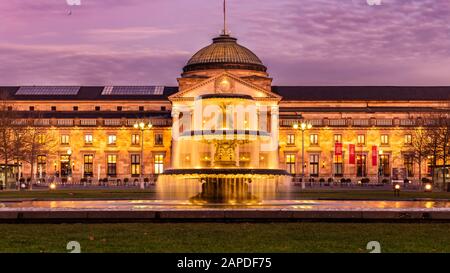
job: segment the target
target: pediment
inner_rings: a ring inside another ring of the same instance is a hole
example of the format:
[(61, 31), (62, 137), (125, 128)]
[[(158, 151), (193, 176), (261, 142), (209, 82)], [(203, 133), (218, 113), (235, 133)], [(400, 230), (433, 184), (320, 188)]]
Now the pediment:
[(230, 73), (225, 72), (216, 76), (209, 78), (169, 97), (170, 101), (179, 100), (187, 100), (195, 98), (202, 95), (221, 93), (232, 93), (242, 95), (247, 95), (252, 97), (255, 99), (266, 99), (281, 100), (280, 96), (274, 93), (242, 79)]

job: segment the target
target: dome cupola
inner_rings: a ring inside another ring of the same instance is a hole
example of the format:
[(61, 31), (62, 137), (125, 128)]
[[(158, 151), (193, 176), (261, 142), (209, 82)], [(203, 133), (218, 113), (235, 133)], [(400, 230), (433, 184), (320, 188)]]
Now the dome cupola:
[(200, 50), (191, 58), (183, 69), (184, 73), (207, 70), (218, 69), (231, 69), (248, 70), (262, 72), (266, 72), (267, 69), (259, 58), (250, 50), (245, 47), (238, 44), (237, 39), (227, 34), (223, 34), (218, 37), (214, 38), (212, 44)]

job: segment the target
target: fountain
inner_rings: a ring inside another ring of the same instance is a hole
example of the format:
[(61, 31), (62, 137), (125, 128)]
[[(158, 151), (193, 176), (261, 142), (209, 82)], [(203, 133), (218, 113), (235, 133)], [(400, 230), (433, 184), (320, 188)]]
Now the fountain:
[(280, 96), (272, 92), (271, 87), (272, 80), (267, 73), (267, 69), (258, 57), (250, 50), (238, 44), (237, 39), (229, 35), (226, 24), (226, 12), (224, 12), (224, 27), (222, 35), (213, 39), (213, 43), (194, 54), (183, 69), (182, 77), (178, 79), (180, 90), (169, 98), (172, 103), (173, 128), (172, 133), (172, 160), (171, 169), (166, 170), (157, 180), (157, 192), (160, 199), (188, 199), (192, 202), (209, 203), (250, 203), (274, 198), (278, 192), (287, 190), (290, 184), (290, 177), (286, 171), (278, 169), (278, 131), (279, 123), (278, 116)]
[[(192, 202), (199, 203), (252, 203), (275, 198), (279, 191), (288, 192), (290, 177), (286, 171), (278, 169), (278, 110), (277, 105), (267, 105), (258, 101), (249, 95), (234, 93), (216, 93), (199, 95), (189, 104), (182, 106), (177, 104), (173, 110), (174, 121), (172, 169), (168, 169), (159, 177), (157, 185), (158, 198), (163, 200), (172, 199), (188, 199)], [(229, 86), (233, 76), (227, 76), (220, 79), (221, 84)]]

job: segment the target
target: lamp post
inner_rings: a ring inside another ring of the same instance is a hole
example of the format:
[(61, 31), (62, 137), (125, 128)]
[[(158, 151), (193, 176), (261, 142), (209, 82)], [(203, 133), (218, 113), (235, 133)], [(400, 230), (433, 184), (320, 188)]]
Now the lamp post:
[(72, 175), (72, 168), (71, 159), (72, 151), (70, 148), (67, 150), (68, 160), (68, 174), (67, 172), (68, 177), (71, 177)]
[(378, 183), (380, 183), (381, 177), (383, 170), (383, 166), (381, 160), (382, 160), (383, 150), (379, 150), (379, 155), (378, 166), (379, 164), (378, 169)]
[(301, 173), (302, 181), (302, 189), (305, 189), (305, 174), (304, 176), (305, 171), (305, 167), (304, 150), (304, 145), (305, 143), (304, 138), (304, 134), (306, 130), (310, 130), (312, 128), (312, 124), (308, 122), (304, 122), (303, 120), (300, 125), (298, 124), (294, 124), (293, 127), (296, 130), (301, 130), (302, 134), (302, 175)]
[(150, 122), (147, 124), (141, 121), (142, 122), (136, 122), (133, 127), (136, 129), (139, 129), (141, 132), (141, 142), (140, 161), (140, 166), (139, 179), (142, 184), (143, 180), (144, 162), (144, 131), (147, 129), (151, 129), (153, 126)]

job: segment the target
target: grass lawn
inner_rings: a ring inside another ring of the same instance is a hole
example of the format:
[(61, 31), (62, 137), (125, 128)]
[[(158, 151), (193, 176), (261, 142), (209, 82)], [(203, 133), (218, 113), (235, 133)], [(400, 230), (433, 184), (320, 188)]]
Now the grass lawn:
[[(62, 199), (155, 199), (155, 192), (151, 189), (144, 190), (134, 189), (111, 189), (95, 190), (64, 189), (52, 191), (43, 190), (33, 191), (6, 191), (0, 192), (0, 200), (5, 199), (12, 199), (29, 198), (41, 200)], [(373, 190), (347, 189), (343, 190), (339, 189), (324, 189), (320, 190), (314, 189), (306, 189), (308, 190), (294, 192), (289, 195), (280, 194), (280, 198), (286, 199), (290, 198), (295, 199), (336, 199), (347, 200), (351, 199), (362, 200), (403, 200), (420, 198), (443, 199), (450, 199), (450, 193), (446, 192), (439, 192), (427, 193), (419, 191), (402, 191), (400, 197), (395, 197), (392, 191), (386, 190)]]
[(450, 224), (370, 223), (139, 223), (134, 224), (0, 224), (0, 233), (3, 237), (0, 241), (0, 252), (66, 252), (66, 243), (73, 240), (80, 242), (82, 252), (152, 252), (156, 253), (179, 252), (287, 252), (353, 252), (362, 253), (367, 252), (366, 246), (369, 241), (380, 241), (382, 252), (450, 252)]
[(425, 198), (436, 199), (446, 199), (450, 200), (450, 192), (435, 192), (429, 193), (421, 191), (401, 191), (399, 198), (394, 195), (393, 191), (387, 190), (360, 190), (356, 189), (348, 190), (334, 190), (332, 189), (316, 190), (317, 189), (311, 190), (308, 189), (301, 192), (297, 192), (291, 193), (292, 199), (305, 199), (309, 198), (314, 199), (330, 199), (353, 200), (351, 199), (360, 200), (398, 200), (421, 199)]
[(29, 198), (42, 200), (57, 199), (150, 199), (155, 196), (153, 190), (125, 189), (108, 189), (102, 190), (94, 189), (96, 190), (65, 189), (60, 190), (56, 190), (52, 191), (46, 190), (20, 191), (6, 191), (0, 192), (0, 199), (12, 199)]

